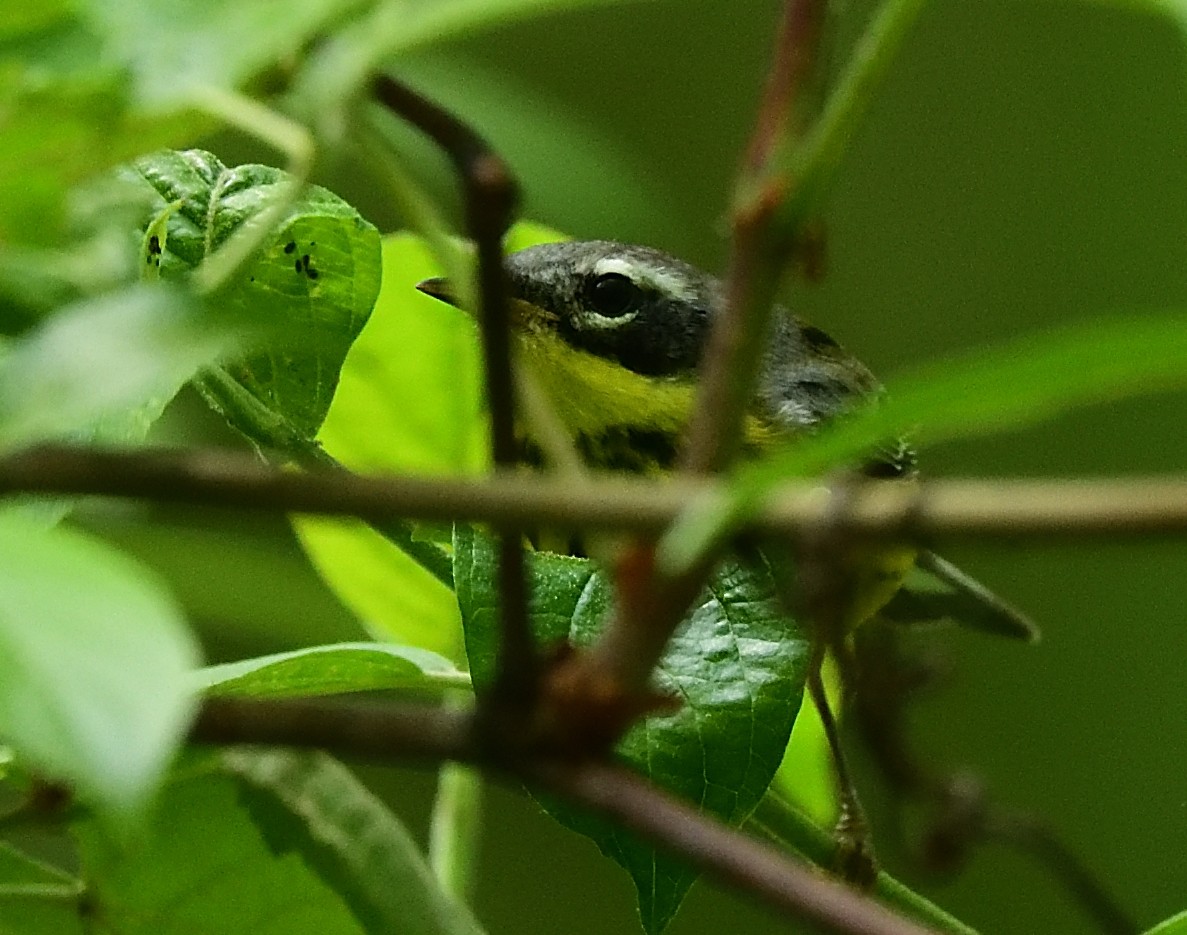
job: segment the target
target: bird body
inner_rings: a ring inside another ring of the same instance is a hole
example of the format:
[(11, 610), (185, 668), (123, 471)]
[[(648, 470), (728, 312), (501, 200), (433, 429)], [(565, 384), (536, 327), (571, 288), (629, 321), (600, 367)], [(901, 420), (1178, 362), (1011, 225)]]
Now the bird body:
[[(656, 474), (672, 469), (695, 402), (697, 372), (715, 318), (724, 305), (724, 286), (718, 279), (660, 250), (608, 241), (542, 243), (506, 257), (512, 323), (521, 353), (542, 385), (581, 457), (593, 468)], [(883, 391), (872, 372), (824, 332), (780, 308), (772, 318), (756, 391), (745, 418), (742, 455), (753, 457), (780, 441), (811, 431)], [(926, 599), (906, 601), (910, 614), (933, 618), (965, 616), (980, 627), (1032, 639), (1036, 631), (1027, 619), (973, 580), (931, 553), (900, 546), (870, 548), (854, 555), (855, 566), (860, 565), (852, 616), (855, 623), (890, 605), (917, 562), (939, 588), (923, 589)], [(868, 476), (909, 481), (917, 474), (911, 447), (896, 440), (872, 453), (861, 469)], [(428, 294), (452, 303), (453, 293), (445, 280), (428, 280), (417, 287)], [(529, 434), (523, 437), (525, 460), (538, 463), (543, 457)]]

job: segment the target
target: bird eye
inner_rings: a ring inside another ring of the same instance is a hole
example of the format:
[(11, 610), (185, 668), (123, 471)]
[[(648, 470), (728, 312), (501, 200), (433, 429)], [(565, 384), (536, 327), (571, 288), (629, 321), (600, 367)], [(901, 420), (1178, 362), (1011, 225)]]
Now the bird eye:
[(627, 276), (617, 273), (607, 273), (599, 276), (590, 283), (586, 291), (588, 301), (593, 310), (606, 318), (616, 318), (621, 317), (636, 309), (642, 299), (641, 290)]

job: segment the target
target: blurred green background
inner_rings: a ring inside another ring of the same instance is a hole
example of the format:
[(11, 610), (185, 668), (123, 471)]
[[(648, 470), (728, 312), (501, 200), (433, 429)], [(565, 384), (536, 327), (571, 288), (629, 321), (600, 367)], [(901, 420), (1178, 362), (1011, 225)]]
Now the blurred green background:
[[(1077, 2), (933, 0), (846, 159), (827, 214), (828, 277), (821, 285), (792, 287), (791, 306), (839, 338), (889, 381), (914, 363), (1108, 311), (1151, 307), (1187, 309), (1187, 58), (1176, 28), (1155, 17)], [(1037, 617), (1044, 641), (1027, 648), (964, 633), (929, 633), (926, 641), (952, 665), (950, 679), (917, 710), (918, 744), (936, 764), (967, 767), (985, 779), (996, 798), (1046, 815), (1145, 925), (1187, 906), (1187, 700), (1182, 673), (1187, 650), (1187, 543), (1047, 544), (1020, 542), (1003, 547), (943, 542), (943, 551)], [(575, 235), (650, 243), (717, 270), (723, 257), (730, 180), (761, 84), (778, 7), (774, 0), (659, 0), (549, 17), (424, 50), (392, 70), (475, 122), (509, 158), (527, 187), (525, 214)], [(157, 513), (171, 525), (114, 524), (111, 531), (169, 570), (219, 657), (257, 651), (280, 618), (295, 644), (354, 635), (352, 622), (315, 578), (282, 523), (236, 520), (234, 547), (221, 517)], [(635, 932), (633, 891), (627, 877), (519, 795), (497, 790), (491, 798), (476, 911), (494, 933)], [(1095, 408), (1026, 431), (925, 452), (924, 467), (932, 475), (1092, 476), (1182, 470), (1187, 459), (1187, 396), (1178, 394)], [(985, 933), (1092, 932), (1082, 914), (1031, 861), (999, 849), (984, 850), (955, 881), (923, 878), (887, 846), (890, 868)], [(739, 898), (701, 883), (676, 919), (671, 934), (789, 931), (788, 926)], [(366, 166), (337, 161), (319, 177), (386, 231), (401, 227)], [(423, 828), (433, 780), (427, 773), (368, 770), (414, 827)], [(837, 62), (867, 20), (873, 3), (850, 0), (840, 21)], [(438, 192), (452, 191), (441, 159), (408, 136), (421, 173)], [(234, 136), (207, 141), (227, 162), (275, 159)], [(876, 827), (889, 824), (875, 775), (866, 776)], [(189, 423), (202, 417), (183, 403), (175, 415)], [(209, 556), (202, 573), (193, 573), (194, 554)]]

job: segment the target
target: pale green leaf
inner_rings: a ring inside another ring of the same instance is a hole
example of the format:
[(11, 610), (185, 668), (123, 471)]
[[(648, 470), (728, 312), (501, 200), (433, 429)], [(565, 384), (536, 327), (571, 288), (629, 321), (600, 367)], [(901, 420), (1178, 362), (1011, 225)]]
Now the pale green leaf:
[(223, 357), (245, 333), (230, 317), (206, 314), (196, 300), (174, 287), (142, 285), (67, 307), (38, 329), (10, 343), (0, 360), (0, 447), (11, 447), (49, 438), (123, 439), (144, 429), (195, 371)]
[(194, 703), (186, 679), (197, 662), (197, 649), (172, 600), (149, 571), (107, 546), (73, 531), (48, 529), (18, 516), (0, 514), (0, 735), (24, 757), (50, 775), (66, 780), (107, 809), (122, 813), (142, 804), (156, 785), (183, 734)]
[[(383, 286), (370, 319), (347, 355), (337, 392), (318, 436), (328, 453), (354, 470), (452, 474), (477, 472), (486, 465), (486, 425), (480, 394), (481, 376), (476, 330), (468, 314), (417, 292), (416, 283), (440, 274), (423, 243), (407, 234), (386, 237), (383, 244)], [(427, 648), (459, 661), (464, 658), (456, 601), (446, 588), (397, 547), (363, 523), (302, 517), (293, 521), (301, 541), (322, 577), (377, 637)], [(538, 225), (518, 223), (508, 235), (507, 250), (564, 237)]]
[(237, 750), (224, 754), (224, 763), (245, 785), (243, 800), (275, 853), (300, 855), (307, 866), (342, 897), (370, 935), (481, 935), (481, 930), (465, 907), (444, 896), (411, 836), (379, 800), (342, 765), (325, 755)]
[(441, 655), (416, 647), (381, 643), (343, 643), (308, 648), (209, 667), (194, 673), (197, 686), (208, 694), (218, 696), (280, 697), (311, 696), (351, 692), (400, 689), (439, 690), (449, 688), (469, 688), (469, 677)]
[(107, 931), (128, 935), (366, 935), (368, 929), (358, 920), (346, 900), (297, 853), (276, 847), (268, 834), (258, 826), (248, 796), (253, 790), (238, 778), (219, 769), (217, 758), (206, 765), (190, 765), (164, 787), (154, 808), (152, 824), (134, 838), (112, 836), (102, 824), (87, 820), (73, 825), (81, 856), (82, 872), (91, 894), (90, 918), (102, 918)]

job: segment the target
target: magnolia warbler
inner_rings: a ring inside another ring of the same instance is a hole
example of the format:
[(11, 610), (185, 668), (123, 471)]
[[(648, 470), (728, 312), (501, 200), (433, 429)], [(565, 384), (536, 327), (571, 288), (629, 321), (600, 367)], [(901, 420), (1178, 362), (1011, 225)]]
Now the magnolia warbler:
[[(721, 281), (674, 257), (655, 249), (606, 241), (543, 243), (506, 257), (512, 317), (521, 352), (544, 387), (581, 457), (594, 468), (658, 474), (673, 467), (694, 399), (697, 369), (715, 316), (725, 300)], [(744, 454), (754, 456), (781, 440), (810, 430), (883, 390), (873, 374), (826, 333), (779, 308), (773, 319), (758, 386), (745, 420)], [(871, 550), (868, 565), (857, 577), (852, 615), (854, 624), (875, 614), (903, 622), (949, 620), (1032, 640), (1038, 631), (1025, 616), (933, 552), (904, 548)], [(906, 480), (917, 474), (914, 452), (900, 441), (873, 451), (861, 470), (870, 477)], [(454, 294), (447, 280), (430, 278), (417, 286), (425, 294), (453, 303)], [(528, 437), (523, 440), (525, 461), (542, 461), (538, 447)]]

